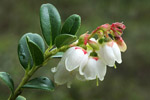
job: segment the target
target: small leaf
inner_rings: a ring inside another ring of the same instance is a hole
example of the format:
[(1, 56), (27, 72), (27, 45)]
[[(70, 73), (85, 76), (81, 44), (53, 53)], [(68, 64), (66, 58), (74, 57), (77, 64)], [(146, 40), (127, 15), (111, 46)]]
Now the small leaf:
[(18, 47), (18, 55), (20, 62), (24, 69), (27, 69), (29, 66), (31, 68), (33, 65), (33, 59), (30, 52), (29, 47), (26, 40), (27, 36), (30, 40), (31, 41), (33, 41), (31, 42), (37, 45), (35, 46), (38, 46), (43, 53), (45, 50), (45, 45), (43, 40), (41, 36), (35, 33), (36, 34), (30, 33), (26, 33), (26, 34), (22, 36), (19, 42)]
[(40, 22), (43, 36), (44, 36), (46, 42), (50, 47), (53, 43), (54, 45), (54, 41), (56, 37), (56, 36), (60, 34), (61, 24), (61, 19), (59, 13), (55, 7), (56, 6), (51, 5), (53, 4), (46, 3), (48, 4), (43, 4), (40, 9)]
[(58, 53), (52, 56), (52, 58), (61, 58), (62, 57), (64, 53), (62, 52), (58, 52)]
[(27, 43), (32, 56), (33, 61), (35, 65), (36, 66), (42, 64), (44, 60), (43, 52), (41, 50), (33, 41), (28, 38), (30, 37), (27, 37)]
[(62, 46), (71, 44), (73, 42), (77, 39), (77, 36), (73, 35), (66, 34), (62, 34), (58, 36), (57, 36), (55, 40), (55, 44), (57, 48), (58, 46), (58, 48)]
[(80, 27), (81, 23), (81, 19), (79, 15), (75, 14), (74, 14), (70, 16), (66, 19), (66, 20), (62, 28), (61, 33), (62, 34), (70, 34), (75, 35), (78, 30)]
[(1, 80), (8, 86), (12, 93), (14, 92), (14, 83), (11, 77), (8, 73), (4, 72), (0, 72), (0, 80)]
[(31, 80), (26, 84), (22, 87), (24, 88), (28, 88), (39, 89), (48, 90), (49, 91), (54, 90), (54, 85), (51, 80), (48, 79), (50, 78), (44, 77), (38, 77), (40, 78), (36, 78)]
[(22, 96), (19, 96), (15, 99), (18, 100), (26, 100), (26, 98)]

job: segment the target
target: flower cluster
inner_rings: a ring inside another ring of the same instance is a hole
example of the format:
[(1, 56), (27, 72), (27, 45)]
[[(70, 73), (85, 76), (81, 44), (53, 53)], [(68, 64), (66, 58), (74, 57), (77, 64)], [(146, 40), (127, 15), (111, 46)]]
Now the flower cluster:
[[(127, 47), (121, 36), (123, 33), (124, 28), (125, 30), (125, 25), (122, 23), (117, 22), (110, 25), (111, 24), (105, 24), (100, 26), (96, 29), (90, 34), (86, 33), (80, 36), (79, 40), (72, 44), (69, 49), (67, 49), (63, 56), (61, 60), (58, 64), (56, 70), (57, 68), (57, 70), (54, 76), (55, 84), (56, 82), (59, 86), (60, 85), (67, 83), (71, 83), (71, 82), (74, 78), (75, 77), (80, 80), (93, 80), (98, 79), (102, 81), (103, 80), (106, 73), (107, 66), (111, 67), (115, 66), (115, 62), (119, 63), (119, 65), (122, 61), (121, 56), (121, 52), (122, 52), (126, 51)], [(98, 38), (93, 38), (96, 34)]]

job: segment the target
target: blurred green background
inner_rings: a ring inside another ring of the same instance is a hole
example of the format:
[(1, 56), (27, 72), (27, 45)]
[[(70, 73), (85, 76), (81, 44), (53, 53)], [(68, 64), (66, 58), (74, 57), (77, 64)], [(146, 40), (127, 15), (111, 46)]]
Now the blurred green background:
[[(101, 24), (107, 23), (120, 22), (124, 22), (127, 28), (124, 32), (123, 37), (128, 47), (127, 51), (122, 54), (123, 63), (119, 65), (117, 63), (117, 69), (112, 68), (108, 68), (104, 81), (100, 82), (98, 88), (96, 85), (96, 81), (83, 82), (81, 81), (75, 81), (69, 90), (65, 85), (57, 87), (54, 92), (50, 92), (38, 90), (25, 89), (22, 95), (26, 97), (29, 100), (150, 100), (150, 54), (149, 56), (150, 48), (150, 35), (149, 31), (150, 25), (150, 0), (0, 0), (0, 71), (4, 71), (10, 73), (14, 80), (16, 85), (18, 84), (24, 73), (23, 69), (19, 63), (17, 52), (17, 48), (18, 42), (20, 38), (24, 33), (29, 32), (39, 33), (41, 35), (39, 16), (39, 9), (42, 3), (51, 3), (56, 6), (56, 7), (60, 13), (63, 22), (70, 15), (75, 13), (80, 15), (82, 19), (82, 25), (78, 33), (81, 34), (87, 31), (91, 31)], [(56, 60), (50, 61), (48, 65), (41, 69), (37, 71), (33, 77), (42, 76), (46, 76), (53, 79), (51, 71), (51, 67), (54, 67), (58, 61), (57, 58)], [(0, 81), (0, 100), (6, 100), (9, 94), (8, 88)]]

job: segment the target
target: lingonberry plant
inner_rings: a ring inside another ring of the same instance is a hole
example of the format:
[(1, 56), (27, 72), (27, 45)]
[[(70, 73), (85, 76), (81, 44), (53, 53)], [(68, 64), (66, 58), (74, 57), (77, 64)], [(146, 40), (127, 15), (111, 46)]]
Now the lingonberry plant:
[[(87, 32), (78, 37), (76, 35), (80, 27), (81, 23), (81, 19), (79, 15), (75, 14), (68, 17), (61, 28), (61, 18), (56, 8), (51, 4), (43, 4), (40, 9), (40, 18), (41, 28), (44, 39), (38, 34), (36, 33), (27, 33), (22, 36), (19, 42), (18, 47), (18, 55), (20, 63), (24, 69), (25, 73), (23, 78), (19, 85), (15, 89), (14, 83), (11, 77), (8, 73), (4, 72), (0, 72), (0, 79), (10, 88), (11, 92), (10, 96), (9, 96), (8, 100), (27, 100), (21, 94), (24, 88), (28, 88), (41, 89), (50, 91), (54, 90), (56, 85), (61, 85), (66, 83), (69, 88), (72, 80), (76, 78), (83, 81), (86, 80), (95, 80), (96, 78), (98, 84), (98, 80), (103, 81), (106, 73), (107, 66), (116, 68), (115, 62), (120, 64), (122, 61), (121, 56), (121, 52), (126, 51), (127, 47), (124, 41), (121, 36), (122, 36), (123, 32), (126, 27), (123, 23), (116, 22), (112, 24), (105, 24), (98, 27), (94, 30), (91, 33)], [(52, 81), (46, 77), (38, 77), (31, 80), (32, 75), (40, 68), (44, 66), (47, 62), (56, 57), (62, 57), (60, 61), (56, 67), (52, 68), (52, 72), (54, 73), (54, 80)], [(44, 40), (47, 43), (47, 48), (45, 48)]]

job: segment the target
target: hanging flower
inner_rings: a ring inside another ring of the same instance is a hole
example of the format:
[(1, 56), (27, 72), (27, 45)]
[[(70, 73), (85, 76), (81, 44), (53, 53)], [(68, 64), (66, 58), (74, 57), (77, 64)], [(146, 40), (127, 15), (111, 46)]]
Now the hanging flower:
[[(86, 64), (87, 60), (88, 60), (88, 56), (87, 51), (83, 49), (80, 47), (73, 47), (69, 49), (68, 52), (66, 52), (67, 54), (65, 61), (65, 65), (67, 70), (70, 71), (72, 71), (82, 65), (81, 64), (83, 65)], [(69, 52), (70, 50), (70, 53), (67, 53)]]
[(127, 49), (127, 48), (126, 44), (122, 38), (123, 37), (118, 36), (120, 37), (115, 37), (115, 40), (118, 45), (121, 52), (125, 52)]
[(102, 58), (106, 65), (111, 66), (109, 67), (113, 67), (115, 63), (116, 60), (119, 64), (120, 63), (122, 62), (120, 49), (119, 48), (117, 44), (115, 43), (117, 42), (111, 41), (100, 45), (100, 50), (98, 52), (99, 56)]
[(58, 64), (56, 68), (56, 73), (54, 74), (54, 78), (55, 84), (56, 82), (59, 86), (60, 85), (71, 82), (74, 77), (74, 73), (70, 73), (70, 72), (66, 70), (64, 59), (61, 59), (61, 60)]
[(102, 81), (103, 80), (106, 73), (106, 66), (102, 60), (97, 57), (89, 57), (88, 61), (86, 65), (79, 68), (80, 74), (83, 75), (84, 75), (85, 79), (88, 80), (93, 80), (97, 78), (100, 78), (98, 79)]
[(64, 54), (62, 58), (57, 67), (57, 70), (54, 76), (55, 82), (59, 85), (66, 83), (71, 81), (75, 75), (75, 72), (72, 72), (79, 67), (83, 66), (87, 63), (88, 59), (88, 55), (86, 51), (87, 50), (85, 50), (80, 47), (75, 46), (77, 47), (72, 47), (67, 50)]
[[(103, 25), (98, 28), (90, 34), (86, 33), (81, 36), (80, 36), (79, 40), (78, 40), (70, 45), (71, 47), (66, 51), (57, 66), (57, 70), (54, 76), (54, 80), (56, 84), (61, 85), (67, 83), (67, 84), (70, 88), (70, 84), (75, 77), (80, 80), (93, 80), (98, 79), (102, 81), (103, 81), (106, 73), (107, 68), (106, 65), (110, 66), (111, 67), (115, 66), (115, 62), (120, 63), (122, 63), (121, 54), (121, 50), (123, 53), (126, 49), (127, 48), (121, 36), (125, 28), (124, 24), (120, 23), (113, 23), (112, 25), (106, 24)], [(96, 33), (98, 35), (98, 39), (93, 38), (93, 37)], [(100, 31), (100, 35), (99, 33)]]

